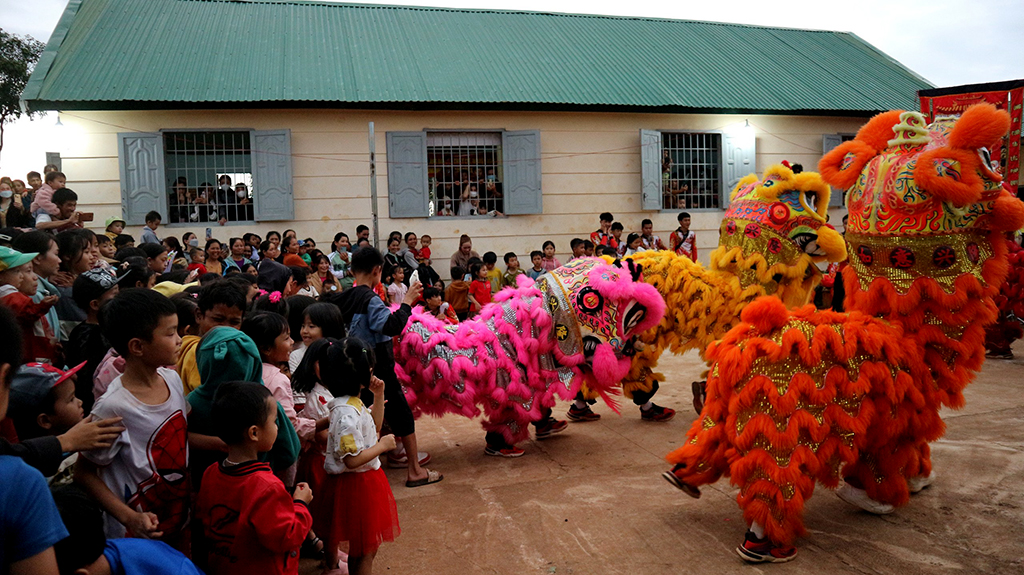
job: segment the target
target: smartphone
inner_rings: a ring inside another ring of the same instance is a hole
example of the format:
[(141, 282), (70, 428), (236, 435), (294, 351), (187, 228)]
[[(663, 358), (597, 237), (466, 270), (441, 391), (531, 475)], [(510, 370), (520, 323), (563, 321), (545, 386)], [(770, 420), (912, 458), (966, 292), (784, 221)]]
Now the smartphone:
[(79, 212), (79, 222), (90, 222), (94, 220), (94, 213), (90, 212)]
[(208, 226), (205, 231), (205, 236), (206, 240), (208, 240), (212, 239), (212, 229)]

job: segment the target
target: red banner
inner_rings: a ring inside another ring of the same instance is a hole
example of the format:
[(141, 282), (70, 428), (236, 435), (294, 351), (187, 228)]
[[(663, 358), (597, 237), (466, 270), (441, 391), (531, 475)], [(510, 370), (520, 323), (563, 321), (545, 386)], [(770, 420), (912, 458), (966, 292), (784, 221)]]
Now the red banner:
[[(960, 115), (970, 106), (982, 103), (990, 103), (1003, 110), (1008, 110), (1011, 115), (1011, 125), (1009, 135), (989, 150), (991, 159), (999, 163), (998, 169), (1004, 174), (1004, 184), (1015, 195), (1020, 182), (1020, 170), (1022, 105), (1024, 107), (1024, 88), (1018, 81), (1008, 85), (1004, 84), (997, 87), (1004, 89), (972, 91), (941, 94), (957, 88), (949, 88), (923, 91), (919, 95), (922, 113), (932, 122), (939, 115)], [(996, 84), (970, 86), (975, 89), (983, 87), (996, 88)]]

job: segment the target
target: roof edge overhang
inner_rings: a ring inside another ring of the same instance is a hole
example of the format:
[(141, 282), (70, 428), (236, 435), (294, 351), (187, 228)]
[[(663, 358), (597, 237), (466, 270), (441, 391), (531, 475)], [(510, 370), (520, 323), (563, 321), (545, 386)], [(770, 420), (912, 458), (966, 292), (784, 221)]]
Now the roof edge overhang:
[(670, 114), (775, 115), (862, 117), (870, 117), (885, 110), (786, 109), (782, 110), (732, 108), (697, 108), (672, 105), (658, 106), (519, 102), (394, 102), (273, 101), (211, 102), (149, 101), (67, 101), (31, 100), (25, 102), (29, 111), (94, 111), (179, 110), (329, 109), (415, 111), (500, 111)]
[(919, 90), (918, 95), (922, 97), (932, 97), (965, 93), (968, 92), (982, 92), (1009, 91), (1024, 86), (1024, 79), (962, 85)]

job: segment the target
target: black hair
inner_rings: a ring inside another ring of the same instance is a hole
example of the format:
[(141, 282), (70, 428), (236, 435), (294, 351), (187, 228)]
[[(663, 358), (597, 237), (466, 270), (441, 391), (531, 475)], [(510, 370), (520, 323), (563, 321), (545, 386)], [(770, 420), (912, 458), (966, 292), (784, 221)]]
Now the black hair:
[(356, 227), (356, 231), (357, 235), (362, 232), (365, 231), (369, 231), (369, 228), (365, 225), (361, 224)]
[(60, 266), (62, 271), (70, 271), (70, 266), (82, 258), (86, 251), (91, 249), (91, 239), (88, 235), (83, 233), (86, 230), (73, 229), (61, 232), (56, 235), (56, 239), (58, 246), (58, 251), (61, 262)]
[(229, 266), (224, 271), (224, 277), (230, 277), (234, 275), (237, 275), (241, 274), (241, 270), (234, 266)]
[(553, 241), (549, 240), (546, 240), (542, 245), (542, 249), (546, 249), (549, 245), (553, 248), (555, 248), (556, 247)]
[(269, 312), (285, 318), (289, 317), (289, 307), (288, 300), (281, 293), (276, 296), (277, 301), (271, 301), (271, 294), (264, 294), (257, 298), (253, 303), (252, 308), (254, 312)]
[(197, 278), (201, 285), (204, 286), (214, 283), (218, 282), (224, 279), (224, 276), (221, 275), (214, 272), (208, 272), (201, 275)]
[(269, 250), (273, 243), (268, 239), (261, 242), (258, 250), (262, 259), (267, 250)]
[(211, 419), (214, 424), (215, 435), (229, 445), (237, 445), (245, 441), (248, 429), (253, 426), (262, 427), (270, 417), (276, 417), (276, 409), (272, 410), (267, 399), (273, 397), (270, 391), (261, 384), (244, 381), (233, 381), (221, 384), (215, 395), (211, 411)]
[(261, 311), (247, 316), (241, 324), (241, 331), (252, 339), (260, 353), (261, 357), (265, 357), (265, 353), (273, 348), (277, 338), (286, 332), (290, 334), (290, 329), (286, 317), (277, 313)]
[(176, 252), (180, 255), (184, 254), (183, 253), (182, 245), (175, 236), (167, 236), (160, 241), (167, 247), (168, 251), (172, 251)]
[(177, 312), (179, 333), (184, 333), (187, 328), (197, 328), (198, 324), (195, 313), (198, 308), (196, 300), (195, 292), (184, 291), (174, 295), (170, 298), (175, 307)]
[(187, 279), (190, 272), (184, 269), (178, 269), (166, 273), (160, 274), (159, 279), (160, 282), (171, 282), (183, 285)]
[(0, 341), (5, 342), (0, 348), (0, 365), (6, 364), (10, 366), (7, 376), (7, 380), (0, 382), (0, 385), (9, 386), (15, 372), (22, 362), (23, 337), (22, 332), (12, 311), (4, 306), (0, 306)]
[(579, 238), (573, 238), (570, 242), (570, 246), (573, 251), (576, 247), (583, 244), (584, 242), (585, 241)]
[[(330, 337), (340, 339), (345, 337), (346, 331), (344, 321), (344, 317), (339, 307), (333, 303), (329, 303), (325, 301), (322, 301), (308, 306), (304, 312), (303, 319), (308, 318), (310, 322), (320, 328), (324, 337)], [(329, 301), (334, 301), (331, 297)]]
[(474, 263), (469, 266), (469, 273), (472, 281), (477, 280), (479, 275), (480, 270), (483, 269), (483, 264), (479, 263)]
[(149, 266), (147, 258), (136, 256), (131, 256), (124, 259), (118, 269), (118, 276), (124, 278), (119, 284), (123, 289), (139, 287), (147, 288), (149, 279), (155, 272)]
[(146, 257), (150, 259), (158, 257), (162, 254), (167, 252), (167, 248), (162, 244), (154, 243), (153, 242), (140, 244), (139, 248), (146, 253)]
[(71, 575), (77, 570), (88, 566), (95, 562), (103, 553), (107, 542), (105, 534), (102, 510), (97, 501), (84, 491), (79, 485), (71, 484), (53, 488), (51, 493), (55, 504), (68, 535), (53, 546), (60, 575)]
[(237, 274), (226, 279), (237, 284), (247, 292), (250, 287), (257, 285), (257, 277), (247, 274)]
[(280, 245), (283, 251), (287, 251), (287, 249), (293, 242), (297, 243), (299, 239), (295, 236), (283, 236)]
[[(236, 268), (240, 275), (253, 278), (253, 284), (257, 281), (255, 276), (247, 272), (251, 269), (258, 269), (255, 264), (250, 262), (245, 264), (240, 268)], [(234, 268), (228, 268), (231, 269), (236, 269)]]
[(416, 235), (415, 232), (409, 231), (404, 235), (404, 241), (407, 242), (410, 237), (410, 236), (414, 236)]
[(78, 196), (74, 191), (69, 188), (62, 188), (54, 191), (51, 200), (55, 205), (60, 205), (70, 201), (78, 201)]
[(592, 241), (588, 240), (584, 239), (586, 240), (583, 240), (583, 244), (586, 249), (590, 249), (594, 248), (594, 244)]
[(389, 244), (392, 239), (398, 239), (400, 242), (402, 238), (402, 234), (400, 231), (396, 230), (390, 233), (388, 238), (389, 242)]
[(611, 231), (618, 230), (624, 230), (624, 225), (620, 222), (614, 222), (611, 227)]
[(65, 174), (59, 171), (60, 170), (56, 170), (50, 172), (46, 174), (44, 181), (47, 185), (54, 181), (58, 178), (66, 178)]
[(147, 259), (145, 252), (139, 248), (135, 247), (123, 247), (118, 249), (115, 255), (115, 259), (120, 262), (123, 262), (132, 257), (139, 257), (137, 258)]
[(292, 278), (296, 283), (296, 285), (301, 286), (307, 284), (309, 272), (309, 268), (296, 266), (290, 266)]
[(129, 243), (134, 243), (135, 241), (134, 237), (129, 234), (123, 233), (115, 236), (114, 243), (115, 247), (119, 249)]
[(207, 253), (207, 258), (209, 258), (209, 250), (212, 245), (216, 244), (221, 247), (221, 258), (219, 261), (225, 261), (225, 256), (223, 252), (223, 244), (218, 240), (214, 238), (210, 238), (206, 243), (203, 250)]
[(638, 239), (640, 239), (640, 235), (636, 233), (631, 233), (627, 236), (627, 240), (626, 242), (628, 247), (634, 241)]
[(168, 298), (156, 291), (148, 289), (130, 288), (122, 291), (103, 306), (100, 315), (100, 325), (103, 337), (108, 341), (116, 352), (122, 356), (128, 356), (128, 345), (129, 341), (137, 338), (149, 341), (162, 318), (177, 314), (177, 308)]
[(320, 363), (321, 381), (334, 397), (349, 396), (359, 396), (364, 387), (368, 387), (375, 362), (374, 350), (372, 346), (355, 337), (347, 337), (335, 344), (328, 346), (326, 353)]
[(292, 375), (291, 384), (294, 391), (298, 393), (307, 393), (313, 390), (316, 383), (320, 381), (316, 374), (316, 364), (323, 359), (328, 347), (338, 343), (339, 340), (335, 338), (323, 338), (313, 342), (306, 350), (301, 361)]
[(188, 244), (188, 237), (191, 236), (196, 236), (196, 234), (192, 232), (184, 232), (181, 237), (181, 241), (182, 245), (184, 245)]
[(291, 336), (294, 341), (301, 341), (301, 328), (303, 324), (306, 309), (317, 301), (313, 297), (302, 295), (297, 295), (288, 298), (289, 304), (289, 312), (288, 319)]
[(145, 216), (145, 222), (147, 223), (155, 221), (157, 222), (162, 221), (162, 217), (159, 212), (155, 211), (149, 211)]
[(248, 245), (252, 237), (256, 236), (256, 234), (249, 232), (247, 232), (243, 234), (242, 239), (245, 244)]
[(511, 258), (518, 257), (516, 253), (514, 252), (507, 252), (503, 257), (504, 261), (506, 265), (508, 264)]
[(281, 233), (278, 232), (274, 230), (268, 232), (266, 237), (267, 237), (268, 242), (271, 236), (276, 236), (280, 242), (281, 236), (282, 238)]
[(226, 281), (218, 281), (202, 287), (197, 302), (199, 309), (204, 313), (213, 309), (216, 305), (221, 304), (231, 308), (236, 308), (240, 310), (244, 313), (246, 309), (246, 292), (237, 283)]
[(335, 234), (335, 235), (331, 245), (333, 251), (337, 251), (337, 244), (343, 237), (348, 239), (348, 235), (343, 232), (339, 232)]
[(54, 236), (48, 233), (41, 231), (31, 231), (20, 235), (12, 241), (12, 248), (23, 253), (37, 253), (42, 254), (50, 250), (51, 245), (55, 242)]
[(602, 221), (606, 221), (611, 222), (614, 220), (614, 216), (609, 212), (604, 212), (599, 215), (599, 220)]
[(484, 263), (482, 259), (478, 257), (471, 257), (467, 262), (467, 267), (471, 266), (475, 264), (480, 264)]
[(443, 293), (442, 290), (432, 286), (423, 287), (422, 298), (424, 301), (433, 297), (443, 297)]
[(290, 237), (296, 237), (297, 239), (297, 232), (293, 229), (285, 229), (282, 235), (282, 239), (288, 235), (288, 232), (292, 232), (292, 236), (288, 236)]
[(686, 218), (690, 218), (691, 217), (689, 213), (687, 212), (680, 212), (677, 217), (677, 221), (681, 221)]
[(648, 225), (653, 225), (653, 223), (651, 219), (643, 219), (641, 223), (641, 228)]
[(495, 264), (497, 261), (497, 255), (491, 251), (487, 251), (483, 256), (483, 262), (487, 264)]
[(384, 264), (384, 259), (380, 252), (371, 247), (364, 247), (358, 249), (351, 257), (351, 269), (356, 273), (371, 273), (373, 269)]
[(108, 243), (112, 243), (110, 237), (105, 234), (100, 234), (96, 236), (97, 241), (97, 245), (103, 246)]
[(232, 249), (233, 245), (236, 241), (244, 243), (243, 244), (243, 248), (248, 243), (240, 237), (231, 237), (233, 238), (229, 238), (228, 245), (229, 252)]
[(453, 280), (462, 280), (466, 274), (466, 270), (459, 266), (455, 266), (450, 269), (451, 276)]
[(530, 256), (531, 260), (535, 257), (539, 257), (543, 258), (545, 254), (541, 251), (537, 250), (533, 250), (532, 252), (531, 250)]

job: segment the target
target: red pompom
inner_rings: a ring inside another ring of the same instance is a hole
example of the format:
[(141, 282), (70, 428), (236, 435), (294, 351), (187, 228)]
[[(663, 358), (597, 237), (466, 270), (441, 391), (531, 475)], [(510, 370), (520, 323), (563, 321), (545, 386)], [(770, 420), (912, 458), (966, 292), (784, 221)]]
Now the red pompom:
[(766, 333), (782, 327), (786, 324), (789, 318), (789, 313), (784, 304), (776, 297), (766, 296), (758, 299), (745, 307), (741, 313), (742, 321), (750, 324), (761, 333)]

